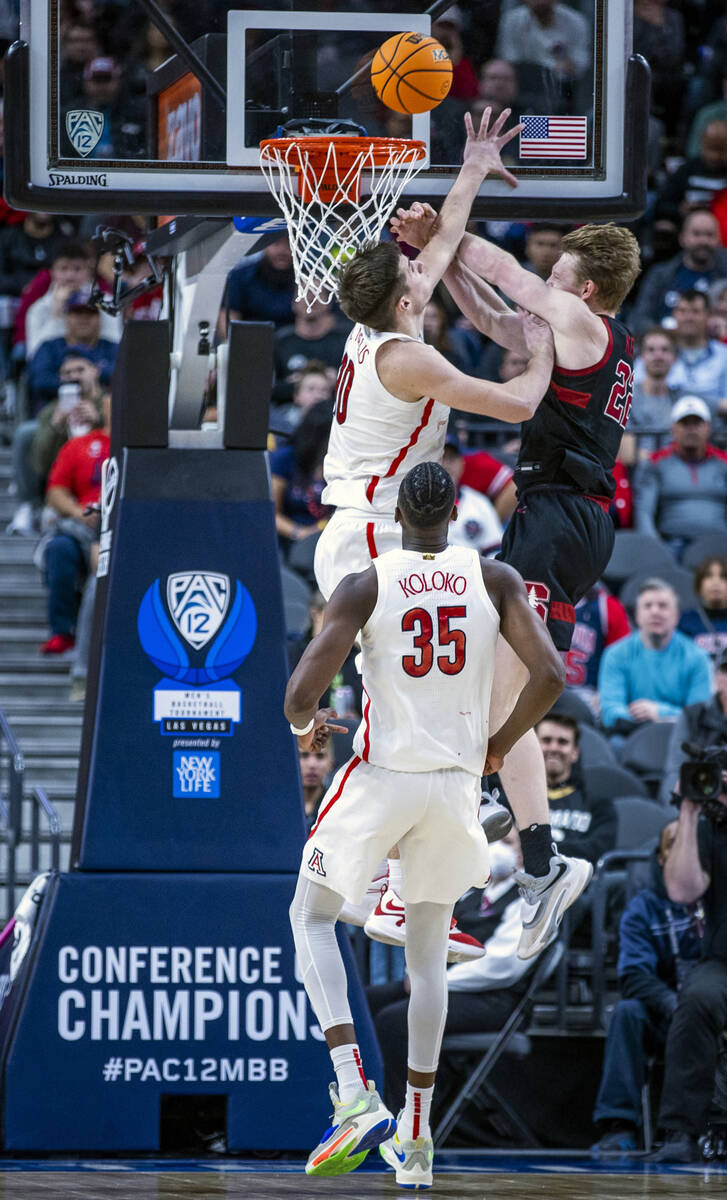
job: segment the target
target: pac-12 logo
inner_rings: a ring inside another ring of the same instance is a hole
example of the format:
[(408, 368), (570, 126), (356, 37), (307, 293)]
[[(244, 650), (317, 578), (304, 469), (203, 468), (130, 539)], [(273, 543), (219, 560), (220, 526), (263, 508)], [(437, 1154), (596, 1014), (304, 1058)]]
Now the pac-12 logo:
[(66, 114), (65, 123), (68, 136), (72, 146), (80, 156), (85, 157), (92, 153), (99, 141), (104, 127), (104, 114), (93, 110), (69, 110)]
[(249, 654), (257, 634), (257, 615), (251, 596), (239, 580), (231, 581), (228, 575), (214, 572), (187, 571), (168, 575), (163, 593), (160, 579), (155, 580), (145, 593), (139, 609), (137, 627), (143, 649), (154, 664), (169, 679), (199, 687), (222, 680), (233, 673)]
[(534, 609), (543, 620), (547, 620), (551, 594), (549, 588), (542, 583), (529, 581), (525, 581), (526, 585), (529, 606)]

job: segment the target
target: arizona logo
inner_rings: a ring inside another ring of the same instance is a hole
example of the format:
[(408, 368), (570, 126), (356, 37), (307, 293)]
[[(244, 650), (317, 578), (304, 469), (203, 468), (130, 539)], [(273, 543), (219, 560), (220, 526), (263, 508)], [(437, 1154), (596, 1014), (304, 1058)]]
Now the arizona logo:
[(323, 865), (323, 853), (315, 847), (308, 862), (308, 868), (317, 874), (324, 877), (327, 875)]

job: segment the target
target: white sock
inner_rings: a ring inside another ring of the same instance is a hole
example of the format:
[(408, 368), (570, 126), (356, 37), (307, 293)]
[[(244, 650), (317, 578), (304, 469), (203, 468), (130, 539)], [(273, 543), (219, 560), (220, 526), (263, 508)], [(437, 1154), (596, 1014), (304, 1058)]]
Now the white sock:
[(337, 1081), (339, 1098), (341, 1103), (347, 1103), (368, 1089), (366, 1077), (363, 1071), (359, 1049), (357, 1043), (350, 1043), (329, 1050)]
[(417, 1088), (407, 1082), (405, 1106), (398, 1120), (398, 1135), (400, 1140), (415, 1140), (420, 1136), (427, 1137), (431, 1136), (429, 1121), (434, 1086), (427, 1088)]
[(388, 886), (400, 896), (401, 892), (402, 877), (401, 860), (388, 858)]

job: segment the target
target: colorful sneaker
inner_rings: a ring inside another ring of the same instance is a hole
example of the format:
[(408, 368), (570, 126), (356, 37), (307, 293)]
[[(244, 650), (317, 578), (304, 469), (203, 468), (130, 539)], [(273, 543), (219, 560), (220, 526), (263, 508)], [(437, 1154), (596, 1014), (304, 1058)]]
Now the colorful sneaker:
[(535, 877), (518, 870), (514, 875), (523, 901), (534, 908), (533, 914), (523, 921), (523, 928), (517, 952), (519, 959), (528, 959), (536, 956), (556, 938), (560, 923), (565, 912), (577, 899), (590, 881), (593, 873), (593, 865), (583, 859), (567, 857), (558, 853), (555, 848), (550, 861), (550, 872), (544, 877)]
[(368, 1081), (368, 1094), (359, 1096), (344, 1105), (340, 1103), (335, 1083), (329, 1086), (329, 1092), (333, 1105), (332, 1123), (308, 1159), (305, 1170), (306, 1174), (323, 1176), (343, 1174), (354, 1170), (363, 1162), (368, 1152), (390, 1137), (396, 1128), (396, 1120), (383, 1103), (376, 1090), (373, 1081)]
[(397, 1132), (393, 1136), (379, 1146), (379, 1152), (384, 1161), (396, 1171), (396, 1183), (401, 1187), (410, 1189), (431, 1187), (433, 1182), (432, 1164), (433, 1160), (433, 1142), (431, 1137), (420, 1136), (415, 1140), (400, 1140)]
[[(364, 932), (373, 940), (396, 946), (404, 946), (406, 935), (404, 903), (394, 890), (388, 887), (381, 894), (379, 901), (372, 913), (364, 924)], [(447, 963), (457, 963), (483, 957), (486, 952), (484, 946), (474, 938), (462, 932), (453, 917), (450, 928)]]
[(58, 655), (63, 654), (72, 649), (75, 645), (75, 639), (72, 635), (62, 634), (55, 634), (39, 647), (39, 653), (46, 655)]

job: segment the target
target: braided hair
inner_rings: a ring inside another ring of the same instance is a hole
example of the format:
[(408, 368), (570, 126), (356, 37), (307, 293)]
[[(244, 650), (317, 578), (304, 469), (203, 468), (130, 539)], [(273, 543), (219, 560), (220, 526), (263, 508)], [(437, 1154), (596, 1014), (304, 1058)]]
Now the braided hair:
[(431, 528), (441, 524), (451, 514), (455, 501), (455, 486), (449, 473), (437, 462), (423, 462), (411, 469), (401, 483), (398, 495), (398, 505), (408, 524), (418, 528)]

